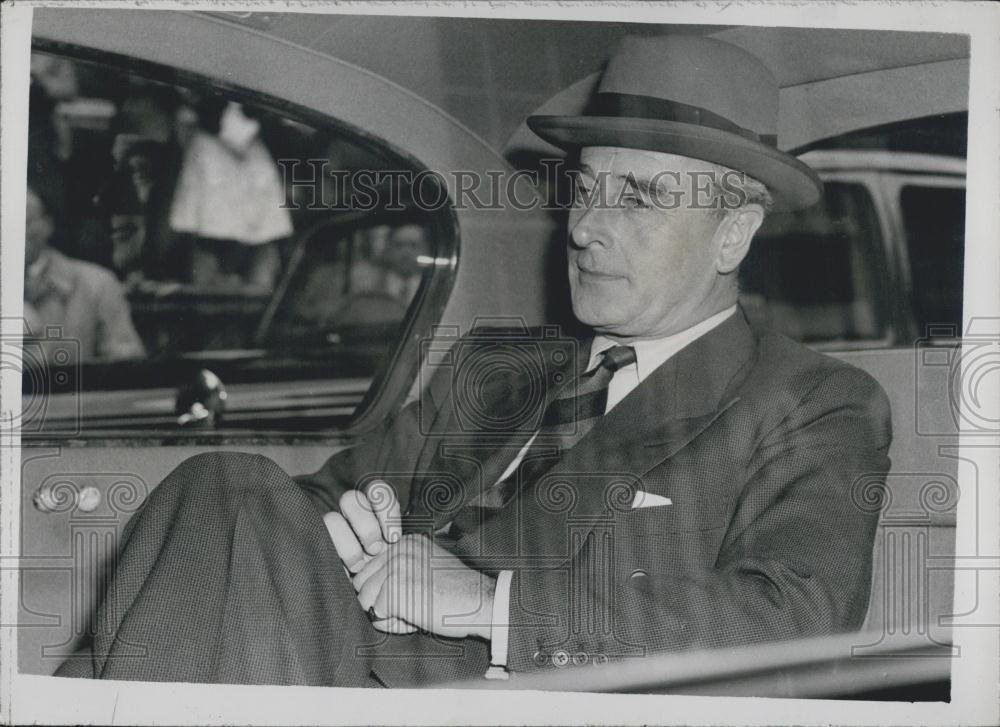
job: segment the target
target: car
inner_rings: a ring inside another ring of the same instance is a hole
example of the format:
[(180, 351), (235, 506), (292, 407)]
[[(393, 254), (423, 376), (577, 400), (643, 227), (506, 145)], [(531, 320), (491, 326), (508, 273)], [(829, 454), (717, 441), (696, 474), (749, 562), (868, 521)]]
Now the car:
[[(782, 85), (784, 147), (800, 151), (826, 183), (826, 196), (815, 209), (769, 219), (743, 275), (743, 302), (748, 314), (871, 373), (888, 392), (893, 412), (891, 502), (864, 501), (883, 510), (868, 621), (850, 647), (881, 653), (953, 653), (946, 615), (951, 614), (958, 460), (947, 449), (958, 444), (959, 424), (951, 404), (961, 322), (965, 168), (964, 149), (899, 148), (897, 139), (924, 127), (939, 142), (967, 124), (969, 47), (968, 37), (934, 33), (895, 34), (830, 29), (603, 24), (329, 15), (44, 8), (34, 12), (33, 52), (88, 68), (96, 101), (76, 109), (77, 128), (111, 129), (104, 89), (110, 75), (174, 92), (181, 98), (215, 94), (269, 119), (289, 150), (320, 149), (316, 157), (346, 170), (399, 168), (413, 174), (462, 171), (481, 179), (528, 178), (546, 150), (519, 125), (528, 112), (563, 109), (584, 98), (609, 47), (626, 32), (696, 31), (747, 47), (772, 67)], [(164, 476), (187, 456), (220, 447), (266, 454), (291, 473), (311, 471), (414, 398), (422, 385), (429, 341), (445, 341), (489, 322), (524, 329), (552, 320), (572, 327), (559, 284), (558, 217), (540, 206), (458, 204), (449, 180), (450, 203), (437, 210), (337, 210), (334, 205), (303, 205), (282, 251), (285, 269), (270, 292), (200, 287), (172, 280), (141, 280), (128, 292), (134, 319), (152, 355), (140, 360), (60, 362), (46, 352), (71, 349), (73, 340), (57, 329), (26, 338), (22, 348), (27, 412), (22, 423), (19, 670), (49, 675), (88, 631), (125, 523)], [(346, 323), (328, 315), (352, 292), (352, 272), (399, 222), (419, 225), (428, 234), (413, 298), (401, 310), (376, 291), (356, 302), (362, 318)], [(786, 680), (783, 695), (832, 696), (871, 691), (870, 671), (800, 688)], [(903, 686), (919, 684), (919, 698), (944, 699), (948, 689), (948, 659), (915, 676), (903, 669)], [(518, 44), (567, 59), (555, 69), (540, 57), (511, 58), (501, 74), (489, 59)], [(297, 194), (315, 187), (312, 169), (286, 164), (284, 183)], [(835, 663), (849, 644), (841, 638), (824, 655)], [(668, 691), (676, 660), (665, 666), (658, 685)], [(774, 662), (796, 671), (791, 646)], [(900, 79), (926, 86), (927, 93), (910, 93)], [(717, 670), (729, 657), (706, 655)], [(832, 51), (845, 46), (854, 49), (849, 58)]]
[(771, 215), (758, 234), (755, 247), (742, 269), (742, 303), (749, 316), (819, 350), (836, 351), (910, 346), (932, 326), (960, 331), (962, 318), (962, 280), (964, 252), (965, 159), (950, 156), (878, 150), (815, 150), (799, 157), (817, 171), (824, 183), (823, 203), (798, 213)]

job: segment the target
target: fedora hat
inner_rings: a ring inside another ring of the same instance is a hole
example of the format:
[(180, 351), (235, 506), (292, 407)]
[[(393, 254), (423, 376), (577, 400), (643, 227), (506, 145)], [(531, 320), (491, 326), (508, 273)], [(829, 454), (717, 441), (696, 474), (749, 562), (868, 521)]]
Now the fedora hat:
[(608, 62), (595, 93), (581, 116), (538, 115), (527, 118), (528, 127), (544, 140), (568, 151), (585, 146), (623, 147), (675, 154), (715, 163), (743, 172), (765, 184), (774, 198), (775, 210), (784, 211), (808, 207), (819, 200), (822, 188), (818, 175), (801, 161), (777, 148), (778, 82), (759, 59), (740, 48), (718, 40), (691, 36), (672, 35), (657, 37), (626, 37)]

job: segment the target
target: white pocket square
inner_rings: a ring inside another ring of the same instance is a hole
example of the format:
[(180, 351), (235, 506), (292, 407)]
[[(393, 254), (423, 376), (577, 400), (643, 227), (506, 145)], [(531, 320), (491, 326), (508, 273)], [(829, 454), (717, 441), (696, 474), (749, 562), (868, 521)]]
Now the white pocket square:
[(672, 500), (666, 497), (643, 491), (637, 490), (633, 499), (632, 504), (632, 509), (660, 506), (672, 505)]

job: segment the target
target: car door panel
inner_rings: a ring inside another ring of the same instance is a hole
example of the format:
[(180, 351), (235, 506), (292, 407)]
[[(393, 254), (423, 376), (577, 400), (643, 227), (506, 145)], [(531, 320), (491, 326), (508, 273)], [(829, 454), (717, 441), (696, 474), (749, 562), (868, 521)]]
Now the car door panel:
[(26, 673), (51, 674), (63, 659), (74, 650), (89, 627), (90, 620), (108, 582), (124, 526), (166, 475), (185, 459), (200, 453), (222, 449), (260, 454), (270, 458), (291, 475), (310, 473), (318, 469), (334, 453), (352, 442), (348, 437), (314, 444), (205, 446), (43, 447), (24, 448), (22, 456), (22, 487), (20, 567), (22, 576), (19, 621), (25, 626), (18, 631), (19, 668)]

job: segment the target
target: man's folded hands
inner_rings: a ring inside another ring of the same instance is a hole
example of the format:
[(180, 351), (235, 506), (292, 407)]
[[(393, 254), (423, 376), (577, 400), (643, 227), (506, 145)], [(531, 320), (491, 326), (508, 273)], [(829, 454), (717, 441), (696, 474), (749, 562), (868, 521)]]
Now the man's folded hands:
[(339, 511), (327, 513), (324, 520), (336, 550), (352, 579), (361, 607), (373, 615), (373, 627), (388, 633), (403, 634), (421, 630), (447, 637), (460, 638), (476, 635), (489, 641), (490, 635), (495, 579), (467, 567), (460, 559), (421, 534), (402, 534), (399, 502), (392, 487), (383, 481), (375, 481), (363, 490), (350, 490), (339, 501)]

